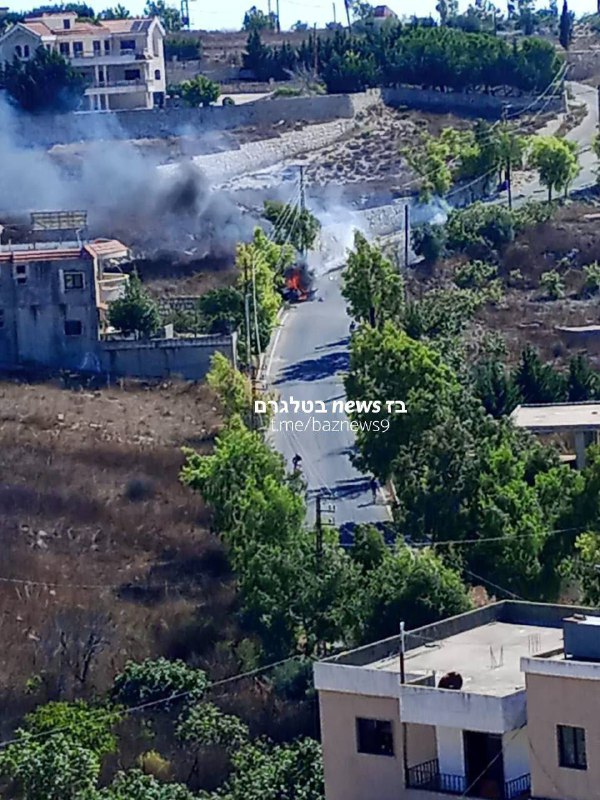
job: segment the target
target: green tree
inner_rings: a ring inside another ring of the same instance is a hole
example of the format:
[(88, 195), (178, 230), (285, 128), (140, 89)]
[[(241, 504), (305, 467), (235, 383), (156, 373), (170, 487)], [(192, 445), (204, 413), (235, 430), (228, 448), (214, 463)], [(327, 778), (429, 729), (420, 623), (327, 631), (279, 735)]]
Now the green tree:
[(242, 419), (249, 421), (252, 415), (252, 407), (253, 397), (251, 381), (234, 367), (232, 363), (221, 353), (215, 352), (211, 360), (211, 367), (206, 377), (207, 383), (219, 397), (223, 408), (225, 417), (229, 419), (235, 415), (239, 415)]
[(548, 189), (548, 201), (552, 201), (552, 194), (553, 190), (567, 194), (569, 186), (580, 171), (576, 143), (553, 136), (536, 136), (533, 140), (530, 158), (531, 165), (538, 170), (540, 182)]
[(68, 730), (68, 736), (83, 748), (90, 750), (100, 758), (115, 751), (117, 747), (117, 740), (112, 728), (121, 720), (123, 715), (120, 709), (113, 707), (93, 707), (82, 701), (70, 702), (51, 702), (38, 707), (25, 717), (25, 731), (35, 737), (42, 737), (57, 730)]
[(250, 338), (254, 352), (258, 352), (258, 344), (256, 340), (256, 328), (260, 339), (260, 349), (267, 347), (272, 330), (277, 322), (277, 315), (282, 303), (281, 293), (277, 290), (283, 285), (283, 275), (286, 269), (294, 263), (295, 257), (292, 245), (280, 245), (270, 240), (262, 229), (257, 227), (251, 242), (238, 245), (236, 252), (236, 266), (238, 273), (238, 291), (244, 296), (248, 296), (251, 302)]
[(566, 50), (568, 50), (572, 40), (573, 36), (574, 14), (568, 10), (567, 0), (563, 0), (562, 10), (561, 12), (559, 24), (559, 40), (562, 47)]
[(280, 245), (291, 244), (297, 251), (304, 253), (313, 248), (317, 236), (321, 227), (317, 218), (307, 209), (301, 210), (296, 206), (292, 206), (276, 201), (265, 201), (263, 216), (274, 225), (273, 240)]
[(197, 796), (192, 794), (184, 785), (173, 783), (164, 783), (138, 770), (132, 770), (125, 772), (118, 772), (110, 785), (93, 794), (90, 800), (197, 800)]
[(502, 363), (497, 359), (488, 359), (474, 367), (474, 390), (476, 395), (481, 401), (487, 413), (497, 418), (508, 416), (519, 403), (519, 393), (513, 382), (511, 374), (507, 371)]
[(12, 64), (6, 63), (0, 74), (0, 87), (5, 89), (11, 101), (25, 111), (37, 114), (54, 112), (63, 113), (77, 109), (82, 101), (85, 89), (85, 82), (81, 75), (56, 51), (40, 47), (31, 59), (23, 61), (15, 58)]
[(395, 413), (395, 407), (389, 413), (384, 403), (378, 414), (358, 411), (352, 416), (359, 421), (374, 419), (389, 422), (389, 430), (382, 425), (379, 430), (360, 430), (356, 436), (362, 464), (381, 479), (387, 479), (391, 474), (394, 461), (400, 447), (418, 439), (424, 431), (445, 417), (464, 402), (464, 393), (457, 379), (435, 351), (398, 330), (389, 322), (380, 329), (363, 327), (352, 337), (349, 373), (344, 381), (348, 400), (363, 401), (384, 398), (390, 401), (401, 401), (405, 403), (407, 414)]
[(244, 15), (242, 30), (248, 32), (273, 31), (277, 29), (278, 25), (277, 15), (272, 12), (266, 14), (255, 6), (252, 6)]
[(522, 167), (526, 150), (527, 141), (525, 137), (519, 134), (505, 122), (497, 131), (496, 145), (500, 169), (504, 171), (505, 179), (507, 183), (507, 188), (508, 208), (512, 209), (512, 170), (518, 168)]
[(239, 328), (243, 321), (244, 315), (244, 299), (242, 293), (236, 287), (223, 287), (206, 292), (200, 297), (197, 303), (197, 307), (207, 333), (230, 333)]
[(412, 248), (417, 256), (422, 256), (427, 264), (434, 264), (444, 255), (446, 239), (445, 227), (442, 225), (433, 225), (426, 223), (425, 225), (413, 228), (411, 235)]
[(109, 20), (130, 19), (131, 15), (130, 11), (124, 6), (120, 4), (113, 7), (110, 7), (101, 12), (99, 16), (101, 20), (102, 19)]
[(163, 709), (183, 700), (189, 701), (197, 700), (203, 695), (208, 683), (205, 672), (190, 667), (180, 660), (171, 661), (163, 657), (156, 659), (147, 659), (141, 662), (128, 661), (122, 672), (117, 675), (113, 684), (112, 695), (119, 702), (129, 706), (144, 703), (161, 701)]
[(282, 800), (282, 798), (294, 798), (294, 800), (322, 800), (324, 796), (324, 785), (321, 748), (319, 743), (306, 737), (290, 744), (276, 745), (259, 741), (241, 748), (232, 758), (233, 771), (220, 795), (230, 800)]
[(361, 233), (356, 232), (354, 239), (354, 250), (350, 253), (343, 276), (342, 293), (348, 304), (350, 313), (355, 319), (368, 322), (372, 325), (382, 325), (386, 320), (396, 321), (401, 318), (404, 306), (404, 284), (398, 272), (383, 255), (378, 247), (371, 245)]
[(145, 338), (153, 335), (158, 329), (160, 325), (160, 315), (156, 304), (144, 288), (138, 275), (134, 272), (129, 277), (123, 297), (117, 299), (110, 304), (108, 310), (108, 316), (110, 324), (125, 335), (134, 334)]
[(560, 299), (564, 295), (565, 289), (564, 282), (560, 274), (557, 270), (550, 270), (540, 274), (540, 285), (547, 299), (552, 300)]
[(592, 400), (597, 398), (600, 391), (600, 382), (598, 372), (592, 368), (588, 358), (582, 354), (578, 354), (570, 358), (567, 382), (567, 399), (571, 402), (580, 402)]
[(183, 81), (180, 86), (181, 95), (186, 104), (191, 107), (196, 108), (200, 106), (207, 107), (212, 103), (216, 102), (220, 95), (220, 85), (203, 75), (198, 75), (187, 81)]
[(218, 707), (211, 703), (200, 703), (183, 712), (178, 721), (176, 731), (176, 737), (186, 745), (200, 748), (214, 746), (220, 746), (231, 752), (248, 742), (249, 738), (248, 726), (236, 716), (223, 713)]
[(144, 10), (144, 15), (148, 17), (158, 17), (165, 29), (169, 33), (179, 31), (183, 26), (181, 14), (177, 7), (167, 5), (166, 0), (147, 0)]
[(92, 797), (100, 771), (100, 755), (78, 743), (69, 733), (59, 733), (42, 738), (35, 738), (34, 734), (19, 730), (15, 742), (3, 750), (0, 756), (0, 774), (14, 782), (18, 792), (17, 797), (21, 800), (85, 800)]
[(528, 404), (561, 402), (565, 395), (565, 386), (563, 377), (554, 370), (551, 365), (543, 363), (534, 348), (528, 346), (522, 353), (514, 378), (515, 386), (519, 392), (522, 402)]
[(393, 553), (388, 554), (379, 566), (368, 574), (366, 591), (368, 609), (364, 622), (363, 640), (368, 641), (386, 638), (397, 633), (399, 620), (404, 620), (409, 628), (419, 627), (443, 618), (470, 610), (471, 605), (466, 588), (457, 572), (446, 565), (430, 550), (415, 552), (404, 544), (400, 544)]

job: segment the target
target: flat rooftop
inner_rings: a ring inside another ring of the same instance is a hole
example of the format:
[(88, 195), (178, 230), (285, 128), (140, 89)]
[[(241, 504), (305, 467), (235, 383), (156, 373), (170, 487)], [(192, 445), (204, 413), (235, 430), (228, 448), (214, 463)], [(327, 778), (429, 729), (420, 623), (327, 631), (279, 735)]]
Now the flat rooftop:
[[(486, 695), (503, 696), (525, 687), (525, 680), (520, 668), (521, 656), (530, 656), (554, 650), (562, 646), (563, 636), (561, 629), (530, 625), (521, 625), (508, 622), (493, 621), (487, 624), (467, 630), (410, 650), (406, 653), (405, 660), (406, 677), (409, 682), (435, 673), (435, 685), (443, 675), (451, 671), (459, 673), (463, 679), (463, 691)], [(369, 665), (369, 669), (377, 669), (399, 673), (399, 655), (394, 655), (379, 660)]]
[(537, 405), (520, 405), (511, 413), (511, 420), (518, 427), (539, 432), (552, 432), (568, 430), (589, 430), (600, 429), (600, 403), (558, 403), (560, 404)]

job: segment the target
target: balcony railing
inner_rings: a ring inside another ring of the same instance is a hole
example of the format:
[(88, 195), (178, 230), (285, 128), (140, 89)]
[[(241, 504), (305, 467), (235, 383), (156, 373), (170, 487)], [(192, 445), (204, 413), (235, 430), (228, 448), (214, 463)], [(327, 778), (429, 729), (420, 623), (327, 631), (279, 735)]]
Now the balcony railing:
[(517, 798), (526, 798), (530, 796), (531, 780), (530, 774), (525, 774), (505, 783), (504, 796), (505, 800), (514, 800)]
[[(480, 796), (475, 787), (468, 786), (465, 776), (439, 772), (439, 763), (436, 758), (408, 769), (407, 780), (408, 788), (418, 789), (461, 796)], [(530, 797), (530, 774), (525, 774), (515, 779), (505, 782), (502, 788), (498, 787), (499, 791), (493, 796), (505, 800), (519, 800)]]
[(408, 788), (425, 789), (431, 791), (460, 795), (464, 793), (466, 788), (466, 780), (464, 776), (439, 772), (439, 764), (437, 759), (433, 759), (408, 769)]

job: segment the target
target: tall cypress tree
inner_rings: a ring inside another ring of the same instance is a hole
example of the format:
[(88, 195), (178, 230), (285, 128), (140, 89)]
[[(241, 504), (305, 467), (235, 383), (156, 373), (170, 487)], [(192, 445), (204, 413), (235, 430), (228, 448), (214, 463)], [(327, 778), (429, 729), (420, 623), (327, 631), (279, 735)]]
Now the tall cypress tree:
[(563, 3), (559, 26), (559, 40), (562, 47), (567, 51), (573, 38), (573, 13), (569, 11), (568, 7), (567, 0), (563, 0)]

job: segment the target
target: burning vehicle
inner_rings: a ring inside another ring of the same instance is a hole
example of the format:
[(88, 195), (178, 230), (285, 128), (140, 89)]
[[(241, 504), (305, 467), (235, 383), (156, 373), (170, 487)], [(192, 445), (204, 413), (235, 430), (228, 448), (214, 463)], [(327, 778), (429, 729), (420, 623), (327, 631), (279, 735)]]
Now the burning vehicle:
[(314, 277), (312, 271), (308, 269), (307, 264), (297, 263), (288, 268), (284, 274), (284, 287), (282, 291), (283, 299), (291, 303), (303, 302), (313, 299), (316, 293), (316, 289), (314, 286)]

